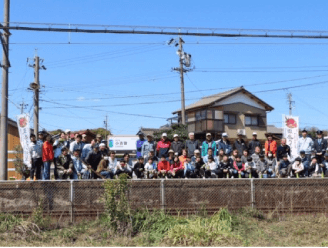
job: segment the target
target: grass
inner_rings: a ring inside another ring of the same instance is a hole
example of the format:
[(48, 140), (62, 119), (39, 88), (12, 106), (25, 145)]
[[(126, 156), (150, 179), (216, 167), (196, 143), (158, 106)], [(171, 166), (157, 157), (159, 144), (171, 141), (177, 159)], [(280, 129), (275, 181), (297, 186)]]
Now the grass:
[[(210, 216), (192, 216), (186, 217), (168, 215), (161, 211), (156, 211), (151, 213), (146, 210), (137, 212), (134, 216), (133, 225), (133, 231), (131, 235), (124, 235), (113, 232), (104, 218), (95, 221), (83, 222), (75, 225), (63, 224), (59, 226), (44, 222), (38, 218), (25, 220), (21, 218), (6, 214), (0, 214), (0, 246), (328, 246), (328, 218), (324, 215), (286, 215), (275, 218), (265, 216), (256, 210), (244, 209), (232, 215), (224, 209), (217, 214)], [(43, 226), (39, 227), (34, 221), (35, 219)]]

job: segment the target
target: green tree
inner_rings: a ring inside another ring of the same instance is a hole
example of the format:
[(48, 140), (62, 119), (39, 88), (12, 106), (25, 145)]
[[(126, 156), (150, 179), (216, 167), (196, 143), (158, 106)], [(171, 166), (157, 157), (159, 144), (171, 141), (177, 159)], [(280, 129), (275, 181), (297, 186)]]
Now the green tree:
[(167, 133), (167, 135), (168, 139), (173, 140), (173, 135), (178, 133), (180, 140), (185, 141), (187, 138), (188, 140), (188, 134), (187, 125), (179, 124), (172, 124), (171, 129), (159, 131), (158, 132), (154, 132), (154, 139), (158, 141), (162, 138), (161, 137), (162, 133)]

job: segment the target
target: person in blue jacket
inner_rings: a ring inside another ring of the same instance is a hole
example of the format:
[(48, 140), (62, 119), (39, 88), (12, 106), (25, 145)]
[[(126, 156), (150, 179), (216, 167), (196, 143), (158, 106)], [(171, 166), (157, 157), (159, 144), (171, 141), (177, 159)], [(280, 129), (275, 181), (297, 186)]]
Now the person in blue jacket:
[(230, 141), (228, 139), (228, 134), (226, 133), (222, 133), (222, 139), (221, 139), (217, 141), (216, 140), (217, 145), (217, 149), (218, 151), (222, 149), (223, 149), (224, 153), (230, 156), (230, 155), (232, 151), (232, 147)]
[(139, 132), (139, 140), (136, 141), (136, 152), (137, 150), (136, 156), (138, 157), (142, 156), (142, 146), (145, 141), (146, 141), (144, 137), (144, 134), (141, 132)]
[(208, 153), (208, 151), (207, 151), (210, 146), (213, 150), (213, 157), (217, 156), (217, 147), (216, 143), (212, 138), (212, 137), (211, 133), (207, 133), (206, 135), (206, 139), (202, 144), (202, 151), (201, 153), (202, 157), (206, 156)]

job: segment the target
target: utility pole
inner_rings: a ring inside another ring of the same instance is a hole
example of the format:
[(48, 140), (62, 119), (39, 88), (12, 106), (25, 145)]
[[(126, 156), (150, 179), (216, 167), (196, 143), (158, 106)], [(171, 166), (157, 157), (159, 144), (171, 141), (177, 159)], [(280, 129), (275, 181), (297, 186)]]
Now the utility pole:
[(105, 135), (106, 145), (108, 142), (108, 134), (109, 136), (108, 131), (108, 117), (106, 113), (105, 121), (104, 121), (106, 132), (105, 131)]
[(7, 168), (8, 152), (8, 129), (7, 131), (8, 125), (8, 73), (10, 65), (9, 60), (9, 34), (10, 36), (9, 30), (5, 27), (9, 27), (10, 17), (10, 0), (4, 0), (4, 25), (3, 23), (4, 32), (3, 37), (1, 37), (3, 52), (2, 78), (2, 92), (1, 101), (2, 105), (1, 110), (1, 121), (0, 134), (1, 140), (0, 149), (0, 180), (7, 180), (8, 176)]
[[(184, 73), (183, 60), (181, 55), (180, 56), (180, 74), (181, 98), (181, 110), (182, 124), (185, 125), (185, 101), (184, 84)], [(184, 52), (183, 51), (183, 47), (182, 45), (184, 42), (180, 36), (179, 39), (179, 47), (180, 53)]]
[(184, 52), (183, 49), (183, 43), (185, 43), (181, 37), (180, 36), (178, 42), (175, 41), (175, 39), (171, 39), (168, 43), (169, 46), (175, 42), (175, 46), (179, 46), (179, 50), (177, 52), (178, 56), (179, 54), (179, 59), (180, 67), (178, 68), (173, 68), (173, 70), (178, 71), (180, 74), (180, 78), (181, 96), (181, 121), (184, 126), (186, 123), (185, 119), (186, 121), (185, 114), (186, 116), (185, 109), (185, 101), (184, 82), (184, 73), (191, 71), (193, 69), (187, 69), (184, 67), (191, 67), (191, 55)]
[(27, 106), (29, 105), (27, 104), (25, 104), (24, 101), (24, 99), (21, 105), (20, 103), (21, 110), (21, 114), (23, 114), (24, 110), (26, 107)]
[(39, 104), (39, 100), (40, 86), (39, 75), (40, 69), (46, 70), (46, 68), (44, 65), (40, 65), (44, 60), (39, 58), (36, 54), (33, 60), (33, 64), (29, 64), (29, 67), (33, 67), (34, 69), (34, 82), (30, 84), (30, 88), (28, 89), (32, 89), (34, 92), (34, 96), (33, 101), (34, 109), (33, 113), (34, 117), (34, 134), (37, 135), (39, 130), (39, 109), (40, 111)]
[(296, 101), (292, 101), (292, 95), (293, 94), (289, 93), (288, 92), (287, 97), (289, 105), (289, 115), (291, 116), (292, 115), (292, 111), (293, 105), (295, 102)]

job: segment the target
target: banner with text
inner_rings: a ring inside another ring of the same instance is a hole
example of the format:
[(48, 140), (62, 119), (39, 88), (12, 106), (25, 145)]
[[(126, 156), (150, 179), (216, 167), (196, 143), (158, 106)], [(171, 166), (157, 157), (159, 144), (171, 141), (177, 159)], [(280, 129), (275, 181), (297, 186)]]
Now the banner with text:
[(283, 115), (282, 117), (283, 119), (283, 137), (287, 139), (286, 140), (287, 145), (289, 145), (291, 150), (291, 156), (295, 158), (296, 157), (298, 156), (297, 151), (297, 145), (299, 137), (299, 118), (300, 117)]
[(20, 140), (23, 151), (23, 160), (24, 164), (31, 168), (31, 164), (30, 161), (31, 159), (29, 150), (30, 144), (30, 119), (29, 114), (22, 114), (17, 116), (17, 123), (19, 132)]

